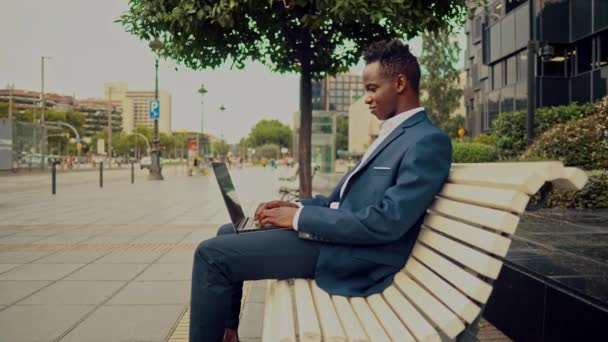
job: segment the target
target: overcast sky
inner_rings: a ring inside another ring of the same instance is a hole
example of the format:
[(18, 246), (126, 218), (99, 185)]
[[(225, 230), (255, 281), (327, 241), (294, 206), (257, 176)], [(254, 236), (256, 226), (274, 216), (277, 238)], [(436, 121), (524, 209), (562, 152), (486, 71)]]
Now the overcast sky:
[[(154, 90), (154, 57), (146, 43), (125, 32), (122, 26), (114, 21), (128, 9), (128, 0), (0, 0), (0, 88), (12, 82), (16, 89), (40, 90), (41, 84), (40, 56), (49, 56), (53, 58), (45, 62), (45, 91), (67, 95), (74, 95), (78, 98), (103, 97), (103, 82), (128, 82), (130, 90)], [(274, 74), (258, 63), (249, 63), (244, 70), (230, 70), (228, 66), (214, 71), (195, 71), (168, 61), (161, 61), (159, 68), (159, 86), (172, 94), (172, 129), (200, 130), (201, 98), (197, 91), (203, 82), (208, 92), (204, 99), (204, 131), (216, 135), (223, 134), (229, 142), (235, 142), (247, 135), (253, 125), (261, 119), (277, 119), (291, 126), (293, 113), (298, 110), (298, 74)], [(414, 40), (411, 44), (414, 54), (420, 54), (420, 43)], [(222, 103), (226, 109), (222, 114), (219, 110)], [(359, 73), (362, 67), (356, 67), (352, 72)]]

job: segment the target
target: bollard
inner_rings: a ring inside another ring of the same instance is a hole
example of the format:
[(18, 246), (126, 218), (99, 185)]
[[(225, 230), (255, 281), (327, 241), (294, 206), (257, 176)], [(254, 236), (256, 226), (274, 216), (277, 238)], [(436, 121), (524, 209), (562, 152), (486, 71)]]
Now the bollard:
[(54, 160), (52, 163), (52, 194), (55, 195), (56, 193), (56, 164)]
[(134, 164), (132, 160), (131, 165), (131, 184), (135, 183), (134, 182)]
[(99, 185), (100, 183), (100, 188), (103, 188), (103, 161), (101, 161), (100, 164), (100, 178)]

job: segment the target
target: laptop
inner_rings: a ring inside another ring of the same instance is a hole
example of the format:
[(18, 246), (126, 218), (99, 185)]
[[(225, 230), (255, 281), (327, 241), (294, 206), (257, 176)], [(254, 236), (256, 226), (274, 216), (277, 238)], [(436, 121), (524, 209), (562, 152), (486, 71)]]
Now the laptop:
[(264, 230), (281, 229), (277, 227), (269, 227), (267, 228), (258, 226), (258, 222), (252, 217), (245, 217), (243, 210), (231, 178), (225, 163), (223, 162), (212, 162), (212, 166), (223, 198), (236, 234), (240, 233)]

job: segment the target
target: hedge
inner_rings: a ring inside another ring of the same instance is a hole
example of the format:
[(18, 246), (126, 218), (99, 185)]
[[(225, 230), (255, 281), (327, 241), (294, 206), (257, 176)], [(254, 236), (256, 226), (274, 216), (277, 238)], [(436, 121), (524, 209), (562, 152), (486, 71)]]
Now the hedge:
[(608, 96), (597, 103), (596, 111), (593, 115), (580, 119), (571, 121), (557, 125), (541, 134), (522, 156), (523, 160), (537, 160), (542, 159), (562, 161), (567, 166), (576, 166), (587, 170), (608, 169)]
[(453, 142), (453, 163), (470, 163), (489, 162), (497, 160), (496, 149), (490, 146), (484, 144), (474, 143), (469, 143)]
[[(514, 112), (500, 113), (497, 118), (493, 121), (493, 134), (498, 136), (497, 145), (497, 152), (500, 158), (505, 159), (518, 156), (527, 148), (527, 112)], [(545, 107), (537, 109), (535, 113), (534, 132), (536, 136), (553, 126), (560, 123), (589, 116), (594, 112), (594, 105), (589, 103), (581, 105), (575, 103), (567, 106)]]

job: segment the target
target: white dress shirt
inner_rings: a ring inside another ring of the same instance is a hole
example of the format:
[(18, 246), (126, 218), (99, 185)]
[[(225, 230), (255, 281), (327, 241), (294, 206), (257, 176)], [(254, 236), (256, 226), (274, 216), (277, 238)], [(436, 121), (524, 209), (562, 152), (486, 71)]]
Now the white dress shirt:
[[(340, 199), (341, 199), (348, 183), (353, 175), (357, 173), (366, 160), (394, 129), (398, 127), (406, 120), (424, 109), (423, 107), (417, 107), (394, 116), (385, 121), (381, 121), (379, 125), (379, 135), (368, 148), (363, 156), (361, 161), (358, 165), (354, 172), (352, 172), (343, 184), (340, 191)], [(303, 208), (301, 203), (297, 202), (299, 207), (294, 216), (292, 225), (294, 230), (298, 231), (298, 223), (300, 214)], [(339, 202), (332, 202), (329, 207), (336, 210), (339, 206)]]

